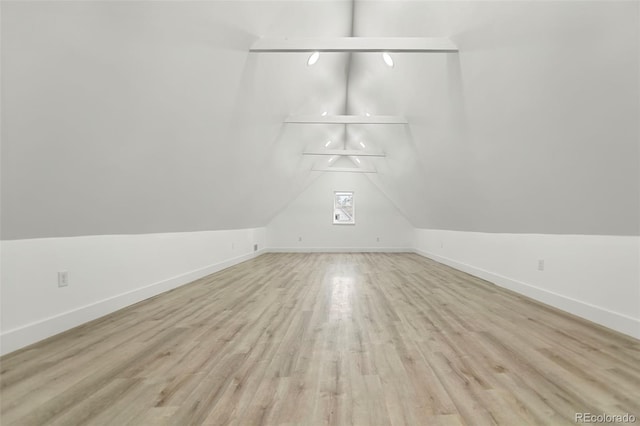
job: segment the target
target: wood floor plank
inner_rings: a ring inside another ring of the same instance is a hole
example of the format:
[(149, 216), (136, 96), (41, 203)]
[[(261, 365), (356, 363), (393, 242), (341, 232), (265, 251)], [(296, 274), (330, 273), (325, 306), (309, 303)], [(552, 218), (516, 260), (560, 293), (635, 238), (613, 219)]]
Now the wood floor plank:
[(503, 425), (574, 424), (575, 412), (640, 415), (640, 342), (412, 253), (390, 253), (266, 254), (157, 296), (0, 358), (0, 424), (5, 425), (370, 425)]

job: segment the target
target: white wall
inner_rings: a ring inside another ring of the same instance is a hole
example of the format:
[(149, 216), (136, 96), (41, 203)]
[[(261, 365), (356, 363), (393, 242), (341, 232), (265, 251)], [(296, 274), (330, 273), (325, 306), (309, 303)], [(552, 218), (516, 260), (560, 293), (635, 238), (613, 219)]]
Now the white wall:
[[(518, 234), (488, 233), (420, 229), (416, 231), (416, 252), (504, 287), (629, 335), (640, 339), (640, 238), (632, 236)], [(544, 260), (544, 271), (538, 269), (539, 260)]]
[[(7, 353), (142, 300), (251, 258), (265, 248), (265, 228), (248, 229), (176, 233), (125, 235), (111, 235), (2, 241), (1, 268), (1, 353)], [(57, 271), (68, 271), (69, 287), (58, 288)], [(259, 252), (254, 252), (254, 243), (259, 245)]]
[[(259, 244), (259, 254), (266, 249), (276, 251), (345, 251), (349, 250), (380, 251), (406, 250), (412, 247), (419, 253), (502, 286), (621, 332), (640, 338), (640, 239), (636, 237), (572, 235), (504, 234), (418, 229), (414, 231), (388, 200), (362, 174), (325, 174), (317, 180), (270, 223), (268, 228), (180, 233), (94, 236), (3, 241), (0, 290), (1, 301), (0, 352), (4, 354), (255, 256), (253, 244)], [(353, 226), (335, 226), (331, 224), (331, 199), (333, 190), (355, 190), (357, 225)], [(57, 271), (69, 271), (69, 287), (57, 288)], [(540, 258), (546, 263), (543, 271), (537, 270)]]
[(378, 55), (354, 55), (348, 94), (350, 110), (409, 116), (409, 134), (403, 136), (401, 126), (366, 126), (362, 135), (365, 141), (404, 161), (383, 161), (378, 185), (390, 196), (416, 228), (451, 229), (477, 232), (600, 235), (640, 235), (639, 125), (640, 1), (364, 1), (356, 3), (355, 23), (357, 36), (451, 36), (460, 50), (456, 54), (412, 55), (394, 54), (395, 68), (387, 68)]
[(2, 91), (0, 181), (2, 239), (11, 239), (197, 231), (261, 227), (295, 195), (305, 187), (311, 160), (301, 156), (301, 141), (322, 141), (332, 136), (334, 126), (282, 126), (288, 114), (318, 114), (326, 109), (336, 113), (344, 106), (346, 54), (325, 55), (314, 67), (307, 67), (308, 53), (270, 54), (249, 53), (249, 47), (259, 36), (347, 36), (351, 6), (349, 2), (191, 1), (58, 1), (32, 2), (3, 0), (0, 21)]
[[(267, 227), (267, 244), (271, 251), (388, 251), (411, 250), (413, 245), (413, 228), (394, 206), (369, 180), (363, 173), (334, 173), (328, 172), (320, 176), (269, 223)], [(354, 191), (355, 213), (356, 225), (333, 225), (332, 220), (334, 191)]]

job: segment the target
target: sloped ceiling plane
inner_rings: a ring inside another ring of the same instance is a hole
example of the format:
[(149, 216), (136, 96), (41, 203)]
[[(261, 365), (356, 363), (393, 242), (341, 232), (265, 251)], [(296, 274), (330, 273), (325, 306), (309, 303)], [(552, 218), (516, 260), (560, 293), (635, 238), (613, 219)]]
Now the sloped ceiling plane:
[(289, 1), (54, 2), (3, 2), (2, 26), (3, 74), (3, 110), (2, 201), (3, 239), (246, 228), (264, 226), (316, 178), (339, 167), (341, 173), (360, 171), (395, 204), (414, 227), (496, 232), (574, 233), (623, 235), (638, 233), (637, 175), (637, 89), (637, 37), (633, 5), (628, 2)]

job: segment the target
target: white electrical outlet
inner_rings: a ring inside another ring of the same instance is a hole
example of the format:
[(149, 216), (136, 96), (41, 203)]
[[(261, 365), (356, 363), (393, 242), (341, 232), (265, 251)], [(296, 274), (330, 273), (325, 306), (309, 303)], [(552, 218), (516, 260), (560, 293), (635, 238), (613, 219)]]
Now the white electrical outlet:
[(69, 283), (68, 278), (68, 272), (66, 271), (62, 271), (58, 272), (58, 287), (67, 287)]
[(538, 269), (539, 271), (543, 271), (545, 266), (545, 262), (544, 259), (539, 259), (538, 262)]
[(377, 237), (376, 240), (378, 242), (380, 242), (380, 237)]
[(236, 243), (232, 242), (231, 247), (232, 250), (235, 249), (235, 244)]
[(300, 235), (298, 238), (299, 243), (300, 242), (302, 241), (302, 237)]

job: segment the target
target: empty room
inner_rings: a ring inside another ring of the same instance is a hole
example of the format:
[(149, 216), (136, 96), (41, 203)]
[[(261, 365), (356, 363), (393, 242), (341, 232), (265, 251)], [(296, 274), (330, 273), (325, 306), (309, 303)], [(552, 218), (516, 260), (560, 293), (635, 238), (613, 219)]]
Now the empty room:
[(0, 420), (1, 425), (378, 425), (550, 425), (640, 424), (640, 1), (356, 1), (1, 0), (1, 159)]

